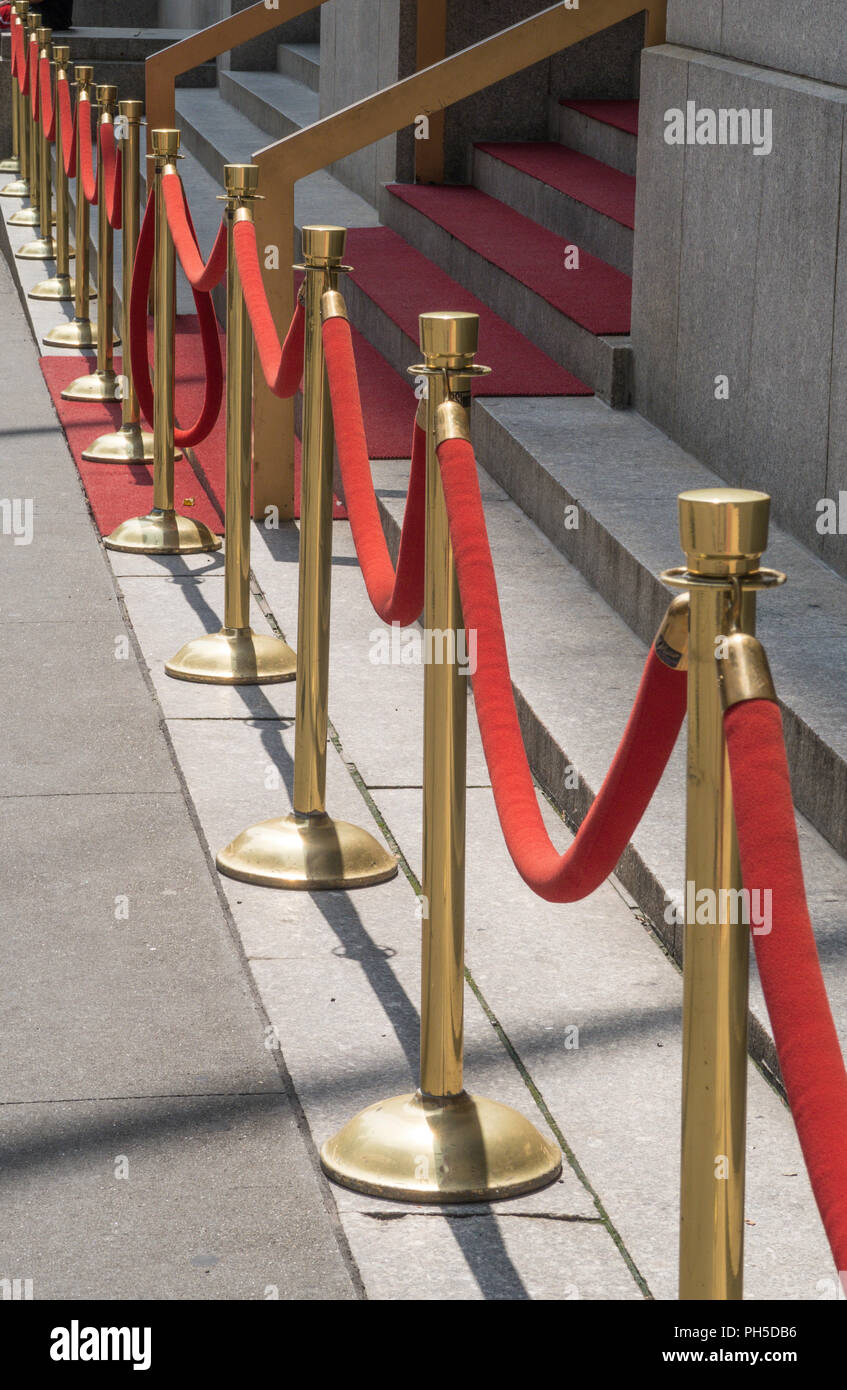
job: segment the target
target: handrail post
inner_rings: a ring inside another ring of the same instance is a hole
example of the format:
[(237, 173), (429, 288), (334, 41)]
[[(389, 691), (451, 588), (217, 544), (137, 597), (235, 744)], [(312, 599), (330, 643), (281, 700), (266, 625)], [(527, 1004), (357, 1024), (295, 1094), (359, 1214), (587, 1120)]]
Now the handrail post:
[(679, 496), (680, 535), (688, 572), (681, 578), (690, 594), (690, 633), (688, 691), (688, 755), (683, 1012), (683, 1051), (679, 1299), (733, 1300), (742, 1299), (743, 1269), (749, 923), (733, 904), (743, 903), (742, 888), (716, 658), (731, 626), (752, 635), (755, 629), (755, 592), (739, 581), (756, 570), (767, 540), (769, 498), (762, 493), (724, 488), (686, 491)]
[(185, 644), (165, 666), (166, 673), (179, 680), (232, 685), (277, 683), (294, 679), (297, 659), (289, 646), (277, 636), (255, 633), (250, 626), (250, 525), (253, 353), (253, 335), (242, 289), (234, 243), (235, 224), (253, 221), (253, 202), (257, 196), (258, 168), (248, 165), (225, 165), (227, 245), (226, 383), (226, 541), (224, 589), (224, 625), (219, 632), (205, 634)]
[[(561, 1170), (561, 1153), (522, 1114), (502, 1104), (468, 1094), (463, 1088), (463, 1061), (466, 675), (460, 672), (457, 659), (463, 617), (437, 453), (438, 444), (448, 438), (468, 438), (471, 376), (487, 370), (475, 365), (479, 317), (469, 313), (432, 313), (419, 316), (424, 364), (410, 369), (428, 381), (426, 496), (424, 730), (421, 1037), (420, 1086), (416, 1092), (378, 1102), (357, 1114), (320, 1151), (324, 1172), (340, 1185), (381, 1197), (412, 1202), (478, 1202), (519, 1196), (554, 1182)], [(441, 648), (435, 661), (429, 648), (434, 640), (447, 644)]]

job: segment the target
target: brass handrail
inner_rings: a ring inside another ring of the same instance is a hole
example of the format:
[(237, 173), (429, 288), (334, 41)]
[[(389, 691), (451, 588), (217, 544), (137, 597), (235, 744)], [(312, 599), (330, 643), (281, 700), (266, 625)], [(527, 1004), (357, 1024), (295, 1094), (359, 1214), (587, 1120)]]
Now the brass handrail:
[(281, 0), (273, 9), (261, 1), (171, 45), (148, 57), (145, 64), (145, 102), (149, 142), (152, 129), (173, 128), (175, 124), (175, 81), (176, 77), (306, 13), (321, 6), (327, 0)]
[[(414, 123), (418, 115), (435, 113), (626, 19), (646, 11), (645, 47), (664, 42), (667, 0), (581, 0), (584, 8), (572, 9), (560, 3), (425, 68), (254, 153), (253, 160), (260, 168), (260, 187), (266, 200), (257, 207), (256, 224), (260, 245), (274, 245), (280, 268), (295, 262), (294, 187), (296, 181)], [(264, 390), (258, 381), (254, 417), (254, 515), (261, 517), (268, 502), (278, 506), (280, 518), (292, 516), (293, 482), (293, 440), (290, 429), (280, 435), (279, 403)], [(294, 309), (293, 279), (285, 273), (266, 277), (268, 296), (277, 324), (288, 324)]]

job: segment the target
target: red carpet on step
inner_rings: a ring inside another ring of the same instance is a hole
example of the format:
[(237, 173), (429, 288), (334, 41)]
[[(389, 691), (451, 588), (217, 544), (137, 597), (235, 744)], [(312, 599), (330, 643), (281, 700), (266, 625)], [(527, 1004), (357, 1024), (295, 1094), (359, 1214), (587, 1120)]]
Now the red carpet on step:
[(624, 334), (630, 331), (631, 278), (581, 249), (579, 270), (565, 268), (566, 241), (508, 206), (471, 186), (390, 185), (388, 190), (473, 251), (514, 278), (592, 334)]
[(580, 100), (561, 99), (560, 104), (633, 135), (638, 136), (639, 103), (637, 100), (600, 100), (596, 99)]
[[(61, 391), (77, 377), (95, 369), (94, 360), (71, 353), (40, 358), (42, 371), (89, 499), (98, 529), (105, 536), (124, 520), (148, 512), (153, 504), (153, 466), (104, 464), (82, 460), (82, 454), (98, 435), (120, 427), (121, 405), (79, 403), (61, 400)], [(175, 463), (175, 508), (202, 521), (222, 535), (225, 500), (225, 416), (223, 410), (209, 438)], [(179, 422), (185, 425), (198, 414), (204, 393), (203, 361), (196, 316), (180, 316), (177, 321), (176, 379), (176, 405)], [(295, 439), (295, 515), (299, 515), (300, 440)], [(408, 435), (410, 442), (415, 397), (410, 391)], [(347, 514), (336, 498), (333, 513), (335, 519), (342, 519)], [(121, 372), (121, 357), (115, 357), (115, 372)], [(398, 457), (409, 453), (409, 441)], [(221, 333), (222, 353), (226, 347)]]
[(523, 142), (477, 143), (477, 149), (547, 185), (628, 228), (634, 228), (635, 200), (635, 178), (587, 155), (553, 142), (529, 141)]
[[(551, 396), (592, 395), (592, 389), (577, 379), (392, 230), (386, 227), (351, 229), (348, 234), (345, 253), (354, 268), (349, 278), (416, 344), (419, 340), (418, 314), (429, 311), (452, 310), (477, 313), (480, 317), (479, 361), (492, 368), (492, 375), (472, 382), (474, 396)], [(372, 456), (395, 457), (373, 453), (367, 409), (364, 414)], [(359, 344), (353, 333), (358, 361)]]

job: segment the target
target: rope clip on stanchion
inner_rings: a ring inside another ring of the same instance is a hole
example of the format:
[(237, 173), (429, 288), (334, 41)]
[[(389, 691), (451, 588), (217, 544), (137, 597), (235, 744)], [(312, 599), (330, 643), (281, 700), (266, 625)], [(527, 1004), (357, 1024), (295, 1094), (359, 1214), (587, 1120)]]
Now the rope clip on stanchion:
[[(56, 218), (56, 274), (34, 286), (27, 296), (32, 299), (71, 302), (74, 297), (74, 287), (70, 277), (70, 259), (75, 255), (69, 244), (69, 193), (64, 154), (64, 134), (60, 113), (60, 93), (68, 82), (67, 68), (71, 49), (66, 45), (57, 45), (53, 47), (55, 74), (54, 103), (55, 110)], [(49, 149), (46, 156), (49, 164)]]
[(0, 197), (23, 199), (29, 196), (26, 126), (22, 108), (24, 97), (22, 91), (22, 75), (18, 66), (22, 59), (24, 51), (25, 20), (29, 10), (29, 0), (18, 0), (12, 5), (11, 18), (12, 69), (11, 103), (12, 107), (12, 156), (0, 163), (0, 171), (17, 174), (17, 178), (0, 189)]
[(331, 586), (334, 428), (322, 338), (321, 303), (325, 290), (336, 290), (339, 271), (343, 270), (346, 229), (333, 226), (303, 227), (302, 240), (306, 286), (304, 407), (303, 415), (296, 705), (293, 814), (249, 827), (217, 855), (217, 868), (228, 876), (266, 886), (311, 891), (355, 888), (378, 884), (397, 876), (397, 861), (367, 830), (329, 817), (325, 807), (330, 596)]
[(47, 345), (76, 350), (95, 346), (97, 342), (97, 326), (89, 317), (90, 301), (98, 296), (90, 286), (90, 207), (84, 193), (81, 155), (83, 140), (90, 140), (90, 119), (84, 130), (80, 117), (81, 111), (90, 112), (93, 69), (90, 65), (77, 65), (74, 69), (74, 79), (77, 89), (76, 113), (72, 136), (74, 151), (71, 167), (75, 172), (76, 188), (75, 213), (76, 270), (73, 282), (74, 294), (74, 317), (70, 320), (64, 320), (45, 335), (43, 341)]
[(113, 550), (144, 554), (183, 554), (213, 551), (220, 548), (221, 540), (204, 523), (176, 513), (174, 506), (174, 474), (175, 310), (175, 250), (169, 228), (161, 181), (166, 172), (175, 172), (181, 134), (177, 128), (151, 131), (155, 163), (154, 186), (155, 212), (155, 302), (154, 335), (155, 372), (154, 395), (154, 479), (153, 506), (150, 513), (122, 522), (104, 541), (106, 547)]
[[(756, 591), (783, 582), (784, 576), (759, 566), (767, 541), (770, 498), (765, 493), (729, 488), (686, 491), (679, 496), (680, 535), (687, 566), (664, 572), (663, 581), (688, 590), (690, 601), (688, 713), (686, 873), (683, 986), (683, 1074), (681, 1164), (679, 1299), (738, 1300), (743, 1294), (743, 1265), (749, 951), (750, 925), (720, 910), (720, 904), (738, 901), (742, 883), (723, 719), (721, 684), (751, 669), (745, 655), (754, 639)], [(690, 906), (706, 902), (716, 907), (705, 915)]]
[(36, 12), (28, 10), (23, 19), (22, 51), (21, 58), (22, 72), (21, 76), (20, 137), (25, 158), (28, 206), (18, 209), (9, 220), (10, 225), (29, 226), (39, 226), (39, 169), (37, 131), (30, 91), (31, 78), (34, 66), (30, 55), (33, 44), (37, 45), (36, 33), (41, 26), (41, 16)]
[(104, 463), (146, 463), (154, 461), (153, 434), (142, 428), (138, 398), (134, 384), (129, 350), (131, 293), (133, 268), (139, 235), (140, 183), (140, 134), (144, 104), (139, 100), (123, 100), (118, 105), (125, 133), (121, 148), (122, 313), (121, 338), (123, 343), (121, 400), (122, 406), (122, 421), (119, 429), (99, 436), (83, 451), (82, 459)]
[[(425, 666), (422, 927), (421, 1069), (419, 1090), (368, 1106), (321, 1148), (321, 1164), (329, 1177), (343, 1186), (374, 1195), (412, 1202), (477, 1202), (518, 1196), (553, 1183), (561, 1172), (561, 1153), (523, 1115), (507, 1106), (466, 1093), (463, 1084), (464, 908), (467, 680), (454, 662), (430, 662)], [(411, 370), (428, 375), (427, 440), (425, 630), (459, 634), (464, 624), (436, 447), (443, 438), (468, 437), (468, 411), (478, 332), (478, 315), (435, 313), (419, 317), (425, 365)]]
[(296, 655), (284, 641), (275, 636), (255, 633), (250, 626), (250, 511), (252, 472), (253, 337), (237, 264), (233, 233), (236, 222), (252, 220), (251, 202), (257, 197), (258, 165), (227, 165), (224, 169), (227, 238), (226, 385), (226, 530), (224, 604), (224, 626), (219, 632), (205, 634), (187, 643), (164, 667), (168, 675), (182, 680), (231, 685), (275, 683), (295, 679)]
[(40, 80), (41, 65), (43, 61), (49, 65), (52, 59), (52, 29), (39, 26), (34, 32), (36, 59), (32, 60), (33, 49), (32, 38), (30, 45), (30, 85), (34, 84), (30, 102), (33, 119), (31, 132), (34, 163), (37, 170), (39, 237), (19, 247), (15, 254), (16, 259), (47, 261), (55, 259), (56, 247), (52, 232), (54, 218), (52, 201), (51, 159), (47, 131), (48, 113), (41, 98), (42, 90)]
[[(107, 137), (112, 141), (111, 148), (114, 156), (113, 140), (114, 118), (117, 95), (116, 86), (102, 83), (96, 90), (99, 111), (96, 142), (97, 156), (96, 194), (98, 210), (97, 280), (99, 301), (96, 341), (97, 357), (95, 370), (75, 379), (61, 393), (63, 400), (82, 402), (101, 401), (112, 402), (121, 399), (121, 388), (113, 366), (114, 330), (114, 273), (113, 230), (109, 215), (109, 201), (107, 197), (107, 162), (104, 152), (104, 144)], [(82, 170), (78, 165), (77, 197), (84, 196)], [(90, 135), (80, 127), (79, 155)]]

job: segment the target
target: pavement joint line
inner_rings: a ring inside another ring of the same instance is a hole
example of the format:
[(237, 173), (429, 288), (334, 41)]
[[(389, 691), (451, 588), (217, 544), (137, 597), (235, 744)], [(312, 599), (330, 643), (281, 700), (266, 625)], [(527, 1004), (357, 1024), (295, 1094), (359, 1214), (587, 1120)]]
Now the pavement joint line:
[[(120, 609), (144, 682), (159, 714), (158, 725), (166, 745), (192, 826), (194, 830), (222, 911), (228, 934), (244, 970), (247, 985), (255, 1008), (265, 1027), (271, 1027), (271, 1021), (263, 1002), (229, 903), (223, 888), (212, 851), (208, 842), (170, 735), (168, 725), (135, 629), (131, 621), (117, 575), (112, 567), (109, 555), (100, 537), (100, 550), (111, 577)], [(334, 1195), (320, 1165), (318, 1150), (304, 1109), (280, 1048), (271, 1053), (278, 1071), (311, 1167), (342, 1259), (348, 1272), (357, 1300), (366, 1302), (368, 1297), (362, 1276), (343, 1226)]]
[(162, 1093), (141, 1093), (136, 1095), (35, 1098), (23, 1100), (0, 1100), (0, 1108), (21, 1108), (31, 1106), (86, 1104), (129, 1103), (156, 1100), (232, 1098), (252, 1096), (264, 1096), (270, 1100), (277, 1099), (285, 1093), (282, 1089), (263, 1088), (259, 1090), (209, 1091)]
[(443, 1212), (438, 1209), (413, 1211), (384, 1212), (363, 1210), (357, 1213), (372, 1220), (386, 1222), (419, 1217), (436, 1217), (447, 1220), (490, 1219), (494, 1217), (515, 1220), (548, 1221), (601, 1227), (604, 1223), (600, 1217), (590, 1217), (577, 1214), (544, 1212), (520, 1212), (508, 1209), (499, 1202), (460, 1212), (456, 1211)]

